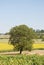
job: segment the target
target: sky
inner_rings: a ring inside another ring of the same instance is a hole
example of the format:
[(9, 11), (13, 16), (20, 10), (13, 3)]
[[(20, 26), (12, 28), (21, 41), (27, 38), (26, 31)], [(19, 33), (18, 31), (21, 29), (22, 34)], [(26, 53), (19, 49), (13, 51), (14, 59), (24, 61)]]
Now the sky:
[(37, 29), (44, 29), (44, 0), (0, 0), (0, 33), (5, 33), (9, 31), (10, 31), (11, 27), (13, 27), (19, 25), (24, 24), (36, 30)]

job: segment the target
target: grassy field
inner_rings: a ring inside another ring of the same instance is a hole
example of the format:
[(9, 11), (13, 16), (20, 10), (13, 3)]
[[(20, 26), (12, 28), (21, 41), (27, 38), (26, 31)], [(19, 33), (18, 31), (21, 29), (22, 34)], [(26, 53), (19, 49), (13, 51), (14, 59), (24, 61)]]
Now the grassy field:
[(6, 56), (1, 55), (0, 58), (0, 65), (44, 65), (44, 56), (34, 55), (21, 55), (9, 56), (6, 55)]
[[(9, 50), (7, 51), (12, 50), (13, 50), (14, 47), (11, 45), (7, 43), (0, 43), (0, 51), (4, 51)], [(43, 48), (44, 50), (44, 43), (39, 43), (37, 44), (33, 44), (33, 49), (40, 49), (38, 48), (42, 49)]]

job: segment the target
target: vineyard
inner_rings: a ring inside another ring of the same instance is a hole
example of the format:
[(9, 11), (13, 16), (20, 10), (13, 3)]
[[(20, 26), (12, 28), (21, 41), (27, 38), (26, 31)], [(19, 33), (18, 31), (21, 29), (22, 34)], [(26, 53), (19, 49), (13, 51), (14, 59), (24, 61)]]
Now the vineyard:
[(27, 55), (21, 55), (9, 56), (2, 56), (1, 54), (0, 59), (0, 65), (44, 65), (44, 56), (34, 55), (29, 55), (31, 56)]

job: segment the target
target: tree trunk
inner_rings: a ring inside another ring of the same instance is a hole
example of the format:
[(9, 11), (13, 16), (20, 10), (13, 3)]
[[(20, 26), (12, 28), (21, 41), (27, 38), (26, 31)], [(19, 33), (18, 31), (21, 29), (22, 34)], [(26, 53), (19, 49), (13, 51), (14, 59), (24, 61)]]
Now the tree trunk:
[(20, 48), (20, 55), (22, 53), (23, 49), (24, 48)]

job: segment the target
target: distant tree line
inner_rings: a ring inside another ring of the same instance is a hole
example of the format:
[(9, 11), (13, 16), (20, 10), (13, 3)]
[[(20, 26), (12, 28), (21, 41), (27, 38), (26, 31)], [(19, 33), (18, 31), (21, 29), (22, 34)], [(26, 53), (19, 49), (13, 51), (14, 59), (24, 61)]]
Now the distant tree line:
[(36, 30), (36, 33), (38, 38), (43, 40), (44, 42), (44, 30)]

